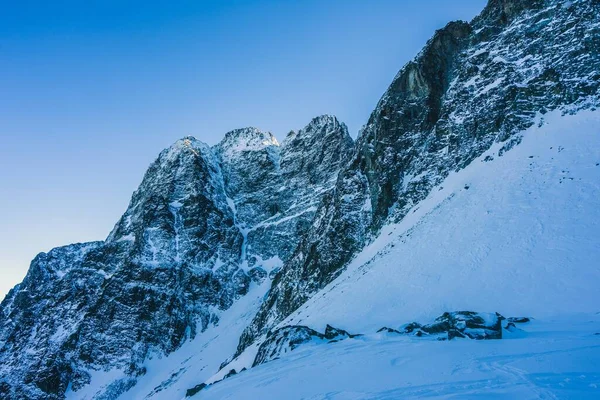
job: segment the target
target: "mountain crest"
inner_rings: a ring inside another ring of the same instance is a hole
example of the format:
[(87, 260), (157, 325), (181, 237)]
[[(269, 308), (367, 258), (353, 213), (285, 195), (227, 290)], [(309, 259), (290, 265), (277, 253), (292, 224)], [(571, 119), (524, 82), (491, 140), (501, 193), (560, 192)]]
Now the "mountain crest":
[(249, 151), (259, 151), (272, 146), (279, 147), (279, 143), (272, 133), (263, 131), (257, 128), (251, 127), (236, 129), (226, 133), (225, 136), (217, 146), (222, 152), (228, 156), (238, 153)]
[[(547, 5), (547, 1), (543, 0), (489, 0), (487, 5), (480, 15), (474, 20), (475, 24), (485, 21), (486, 24), (491, 24), (508, 25), (526, 10), (531, 10), (540, 9)], [(564, 3), (571, 3), (568, 1)]]
[(188, 152), (197, 156), (200, 156), (200, 154), (208, 152), (210, 148), (210, 146), (192, 136), (186, 136), (176, 141), (170, 146), (161, 152), (158, 157), (156, 161), (163, 160), (172, 159), (183, 153)]
[(288, 133), (284, 141), (283, 146), (287, 146), (291, 142), (298, 139), (304, 140), (318, 135), (318, 140), (326, 141), (332, 138), (327, 136), (332, 133), (343, 131), (347, 132), (347, 128), (345, 124), (341, 123), (334, 115), (325, 114), (320, 116), (314, 117), (302, 130), (293, 130)]

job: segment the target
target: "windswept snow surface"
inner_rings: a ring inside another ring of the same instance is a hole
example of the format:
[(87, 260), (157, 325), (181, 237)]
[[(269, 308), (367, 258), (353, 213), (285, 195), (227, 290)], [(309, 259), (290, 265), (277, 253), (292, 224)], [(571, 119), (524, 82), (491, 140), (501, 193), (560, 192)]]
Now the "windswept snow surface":
[(521, 143), (506, 151), (507, 142), (497, 144), (463, 170), (451, 174), (429, 197), (417, 205), (400, 223), (387, 225), (378, 238), (356, 257), (344, 273), (279, 325), (306, 325), (321, 332), (327, 324), (355, 333), (371, 334), (384, 326), (395, 328), (412, 321), (427, 323), (446, 311), (471, 310), (481, 312), (499, 312), (505, 316), (529, 316), (540, 320), (539, 331), (510, 341), (441, 343), (404, 338), (382, 341), (365, 338), (293, 352), (288, 358), (253, 369), (209, 388), (200, 398), (331, 399), (391, 399), (416, 397), (557, 398), (600, 398), (600, 346), (599, 325), (600, 291), (600, 111), (584, 111), (572, 116), (557, 112), (540, 116), (535, 126), (522, 133)]
[(455, 399), (594, 399), (600, 398), (600, 336), (594, 333), (600, 331), (600, 315), (551, 321), (534, 321), (524, 326), (525, 332), (505, 333), (505, 339), (482, 341), (459, 339), (448, 342), (389, 334), (373, 334), (329, 344), (301, 347), (282, 358), (256, 367), (202, 390), (192, 399), (205, 400), (284, 400), (387, 400), (432, 398)]

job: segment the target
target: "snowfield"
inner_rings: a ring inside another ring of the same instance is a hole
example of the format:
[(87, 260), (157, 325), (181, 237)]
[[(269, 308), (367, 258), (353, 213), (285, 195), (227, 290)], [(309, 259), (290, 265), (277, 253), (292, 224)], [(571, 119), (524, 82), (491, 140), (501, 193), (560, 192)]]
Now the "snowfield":
[(505, 333), (506, 338), (501, 340), (476, 341), (467, 339), (458, 339), (448, 342), (385, 334), (370, 335), (319, 346), (302, 347), (282, 358), (241, 373), (205, 389), (192, 398), (202, 400), (305, 399), (310, 400), (387, 400), (432, 398), (457, 399), (597, 399), (600, 395), (600, 335), (600, 315), (544, 322), (534, 321), (524, 327), (528, 332)]
[[(522, 142), (505, 153), (499, 143), (462, 170), (452, 174), (400, 223), (388, 225), (377, 239), (355, 258), (344, 273), (278, 326), (305, 325), (322, 332), (326, 324), (365, 336), (332, 344), (301, 347), (281, 359), (260, 366), (206, 388), (196, 396), (200, 399), (352, 399), (445, 398), (600, 398), (600, 177), (600, 111), (585, 111), (563, 117), (559, 111), (539, 117), (535, 126), (522, 133)], [(536, 318), (519, 333), (504, 332), (509, 340), (487, 341), (458, 340), (450, 343), (374, 333), (383, 326), (395, 328), (413, 321), (428, 322), (446, 311), (498, 312), (505, 316), (526, 316)], [(230, 369), (250, 368), (256, 349), (255, 345), (218, 375), (219, 379)]]

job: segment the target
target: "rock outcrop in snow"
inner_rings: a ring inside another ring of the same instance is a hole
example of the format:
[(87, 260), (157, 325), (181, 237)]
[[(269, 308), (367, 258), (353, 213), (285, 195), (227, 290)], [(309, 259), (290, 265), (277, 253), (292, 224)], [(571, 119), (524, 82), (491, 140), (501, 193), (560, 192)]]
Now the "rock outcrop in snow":
[(299, 346), (312, 342), (315, 344), (331, 343), (348, 338), (353, 338), (360, 335), (351, 334), (343, 330), (327, 325), (323, 334), (305, 326), (293, 325), (295, 326), (286, 326), (269, 333), (265, 341), (260, 346), (253, 363), (252, 367), (274, 360), (295, 349)]
[(461, 311), (459, 312), (447, 312), (437, 318), (434, 323), (424, 325), (414, 322), (407, 325), (403, 328), (404, 333), (411, 334), (416, 336), (431, 335), (443, 335), (442, 339), (467, 338), (479, 340), (490, 339), (502, 339), (502, 321), (506, 319), (498, 313), (478, 313), (470, 311)]

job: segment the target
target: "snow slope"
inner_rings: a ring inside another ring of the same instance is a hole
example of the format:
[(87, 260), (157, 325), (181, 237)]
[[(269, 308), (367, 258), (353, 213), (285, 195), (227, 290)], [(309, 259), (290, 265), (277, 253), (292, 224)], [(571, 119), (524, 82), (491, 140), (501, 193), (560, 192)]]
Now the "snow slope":
[(600, 315), (591, 317), (573, 318), (566, 320), (536, 321), (526, 326), (527, 332), (519, 332), (502, 340), (476, 341), (461, 339), (448, 342), (385, 334), (375, 334), (325, 345), (301, 347), (285, 357), (243, 372), (203, 390), (192, 399), (205, 400), (305, 399), (311, 400), (385, 400), (436, 398), (451, 399), (597, 399), (600, 395), (600, 334)]
[[(558, 111), (539, 117), (535, 126), (522, 133), (519, 144), (507, 151), (500, 142), (463, 170), (453, 173), (399, 223), (386, 226), (379, 237), (356, 257), (344, 273), (278, 326), (305, 325), (322, 332), (326, 324), (355, 333), (372, 334), (384, 326), (396, 327), (412, 321), (427, 322), (447, 311), (470, 310), (481, 312), (499, 312), (506, 316), (531, 316), (542, 322), (541, 333), (505, 345), (504, 341), (483, 344), (469, 341), (449, 345), (400, 339), (372, 345), (368, 339), (294, 353), (283, 361), (256, 368), (210, 387), (200, 398), (303, 398), (317, 399), (392, 398), (418, 396), (440, 396), (454, 392), (469, 397), (498, 389), (500, 394), (522, 398), (553, 398), (552, 391), (561, 389), (559, 379), (573, 379), (583, 374), (577, 388), (595, 389), (600, 373), (600, 337), (593, 335), (598, 329), (600, 306), (600, 207), (600, 111), (582, 111), (575, 115), (562, 115)], [(240, 361), (230, 364), (239, 371), (251, 357), (242, 353)], [(373, 366), (371, 378), (363, 375), (365, 365)], [(461, 364), (457, 360), (470, 353), (471, 363)], [(341, 386), (340, 380), (349, 384), (343, 392), (336, 392)], [(584, 321), (580, 327), (572, 327), (573, 321)], [(292, 385), (292, 382), (312, 382), (308, 385)], [(560, 330), (569, 330), (566, 339)], [(585, 325), (589, 318), (593, 319), (593, 325)]]
[(584, 111), (574, 115), (547, 114), (540, 123), (524, 132), (521, 143), (499, 157), (500, 143), (493, 147), (463, 170), (452, 174), (425, 200), (417, 205), (401, 223), (388, 226), (375, 242), (358, 255), (343, 274), (280, 325), (303, 324), (321, 331), (326, 323), (351, 331), (368, 331), (387, 325), (434, 318), (445, 311), (464, 310), (539, 317), (578, 312), (600, 312), (600, 172), (600, 111)]

